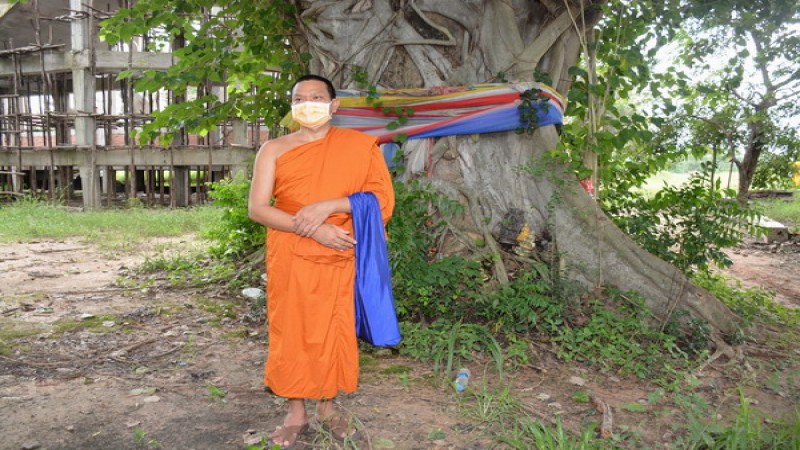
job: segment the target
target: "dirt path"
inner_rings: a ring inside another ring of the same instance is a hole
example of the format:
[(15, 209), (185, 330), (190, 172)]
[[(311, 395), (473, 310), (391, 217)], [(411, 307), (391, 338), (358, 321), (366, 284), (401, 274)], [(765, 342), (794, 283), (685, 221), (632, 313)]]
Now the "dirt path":
[[(111, 254), (93, 245), (69, 239), (0, 246), (0, 429), (0, 448), (10, 450), (33, 449), (239, 449), (259, 435), (269, 433), (283, 418), (282, 400), (265, 393), (262, 382), (266, 337), (261, 319), (253, 316), (245, 299), (189, 289), (169, 289), (166, 280), (153, 279), (150, 287), (123, 288), (120, 279), (156, 249), (152, 247), (125, 254)], [(458, 395), (435, 380), (432, 368), (388, 353), (364, 354), (359, 392), (338, 399), (340, 406), (360, 420), (362, 430), (357, 449), (494, 449), (487, 425), (493, 412), (503, 407), (502, 397), (482, 395), (482, 387), (497, 380), (485, 378), (483, 367), (473, 367), (472, 395)], [(604, 399), (615, 411), (614, 420), (619, 428), (656, 448), (675, 441), (675, 405), (669, 402), (648, 406), (646, 414), (625, 405), (640, 404), (657, 389), (654, 385), (559, 364), (547, 346), (531, 348), (532, 367), (514, 373), (510, 379), (513, 393), (532, 416), (550, 422), (558, 413), (570, 430), (579, 430), (600, 417), (590, 406), (572, 400), (576, 390), (586, 390)], [(748, 395), (774, 412), (789, 411), (798, 399), (799, 387), (790, 380), (769, 390), (755, 383)], [(738, 394), (723, 369), (709, 368), (700, 379), (711, 401), (722, 410), (736, 407)], [(342, 448), (319, 432), (305, 434), (301, 448)], [(755, 282), (778, 272), (768, 267), (754, 275)], [(800, 271), (795, 257), (790, 276), (800, 281)], [(800, 298), (791, 288), (780, 292), (788, 298)], [(163, 245), (189, 245), (178, 240)], [(459, 407), (465, 400), (471, 403), (470, 409)]]

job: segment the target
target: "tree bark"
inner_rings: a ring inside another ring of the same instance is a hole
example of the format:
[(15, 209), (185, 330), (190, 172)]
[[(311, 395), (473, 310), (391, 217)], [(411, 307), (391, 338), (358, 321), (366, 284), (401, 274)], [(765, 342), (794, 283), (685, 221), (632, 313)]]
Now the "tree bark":
[[(330, 77), (339, 87), (354, 87), (351, 76), (357, 66), (368, 69), (371, 81), (380, 88), (423, 87), (494, 82), (502, 72), (509, 80), (530, 81), (535, 69), (549, 73), (556, 88), (564, 94), (570, 85), (566, 70), (577, 63), (581, 35), (601, 18), (597, 6), (606, 0), (577, 0), (545, 1), (499, 0), (446, 2), (430, 0), (351, 0), (343, 1), (298, 1), (301, 22), (310, 53), (316, 56), (311, 68)], [(498, 249), (490, 233), (513, 208), (523, 211), (524, 221), (538, 238), (549, 236), (564, 275), (588, 289), (609, 285), (640, 292), (659, 321), (666, 322), (678, 307), (707, 320), (714, 329), (725, 334), (735, 331), (736, 316), (709, 293), (692, 284), (678, 269), (643, 250), (609, 220), (567, 167), (557, 166), (544, 152), (555, 147), (559, 138), (556, 129), (549, 125), (528, 136), (511, 132), (442, 138), (436, 144), (437, 151), (431, 168), (431, 183), (443, 192), (465, 204), (468, 213), (452, 224), (460, 229), (458, 235), (490, 237), (490, 249)], [(405, 147), (407, 154), (419, 143), (410, 142)]]

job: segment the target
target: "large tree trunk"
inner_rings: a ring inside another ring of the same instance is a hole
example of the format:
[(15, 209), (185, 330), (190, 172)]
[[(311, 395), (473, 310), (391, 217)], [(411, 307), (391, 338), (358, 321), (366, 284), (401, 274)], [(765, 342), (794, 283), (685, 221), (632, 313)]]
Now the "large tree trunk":
[[(556, 88), (564, 94), (570, 85), (566, 70), (578, 60), (582, 27), (592, 27), (600, 17), (596, 5), (605, 0), (485, 0), (448, 1), (426, 0), (351, 0), (343, 1), (299, 1), (298, 8), (309, 53), (316, 56), (312, 70), (332, 77), (340, 87), (353, 87), (351, 76), (356, 65), (367, 69), (372, 83), (380, 87), (424, 87), (492, 82), (500, 72), (510, 80), (530, 81), (535, 70), (549, 73)], [(469, 212), (458, 224), (461, 236), (491, 237), (490, 233), (514, 208), (523, 211), (524, 220), (538, 237), (549, 236), (565, 274), (588, 289), (609, 285), (642, 293), (657, 319), (665, 322), (678, 307), (706, 320), (718, 331), (726, 334), (735, 330), (735, 315), (710, 294), (695, 286), (677, 269), (643, 250), (610, 221), (565, 166), (536, 170), (534, 166), (554, 163), (543, 154), (556, 145), (559, 138), (555, 127), (543, 127), (531, 136), (512, 132), (443, 138), (437, 144), (430, 179), (441, 191), (464, 203)], [(525, 165), (533, 170), (520, 170)]]

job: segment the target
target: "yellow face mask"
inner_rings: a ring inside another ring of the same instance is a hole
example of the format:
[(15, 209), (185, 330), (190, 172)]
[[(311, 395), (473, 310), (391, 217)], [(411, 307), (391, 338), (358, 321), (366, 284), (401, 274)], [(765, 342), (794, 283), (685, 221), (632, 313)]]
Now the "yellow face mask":
[(295, 122), (304, 127), (311, 128), (317, 128), (329, 122), (332, 118), (330, 102), (315, 102), (308, 101), (291, 105), (292, 111), (292, 117)]

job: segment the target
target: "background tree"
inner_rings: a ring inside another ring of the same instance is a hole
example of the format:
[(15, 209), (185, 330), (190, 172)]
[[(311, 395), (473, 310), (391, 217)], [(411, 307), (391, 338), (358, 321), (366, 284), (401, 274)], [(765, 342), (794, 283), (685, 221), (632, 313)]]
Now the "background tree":
[[(666, 102), (663, 112), (682, 121), (685, 134), (681, 136), (684, 142), (695, 142), (717, 136), (709, 148), (727, 153), (727, 157), (738, 169), (738, 197), (745, 199), (755, 179), (763, 184), (772, 177), (768, 173), (791, 173), (792, 156), (796, 157), (798, 144), (795, 131), (798, 125), (795, 118), (800, 111), (797, 100), (800, 95), (800, 30), (797, 26), (800, 10), (796, 2), (777, 0), (758, 1), (728, 0), (719, 2), (685, 1), (682, 9), (689, 18), (681, 23), (684, 33), (680, 35), (680, 51), (678, 60), (686, 70), (670, 66), (664, 88), (673, 90), (675, 98), (683, 99), (677, 106)], [(764, 153), (772, 153), (761, 177), (756, 177)], [(775, 167), (779, 160), (782, 167)]]

